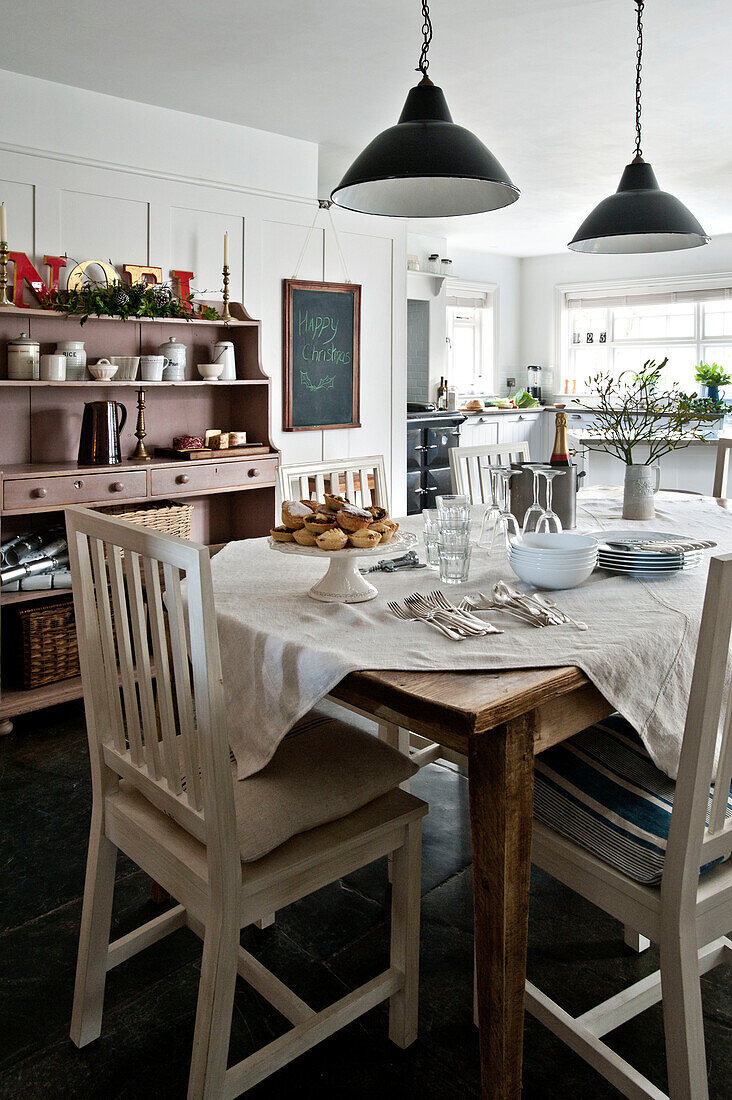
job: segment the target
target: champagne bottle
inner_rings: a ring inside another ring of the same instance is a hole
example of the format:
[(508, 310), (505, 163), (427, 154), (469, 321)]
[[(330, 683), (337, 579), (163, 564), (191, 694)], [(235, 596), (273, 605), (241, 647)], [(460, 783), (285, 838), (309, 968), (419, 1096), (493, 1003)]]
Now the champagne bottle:
[(556, 413), (556, 422), (554, 443), (550, 461), (550, 466), (568, 467), (572, 465), (569, 455), (568, 439), (567, 434), (567, 413), (562, 409), (558, 409)]

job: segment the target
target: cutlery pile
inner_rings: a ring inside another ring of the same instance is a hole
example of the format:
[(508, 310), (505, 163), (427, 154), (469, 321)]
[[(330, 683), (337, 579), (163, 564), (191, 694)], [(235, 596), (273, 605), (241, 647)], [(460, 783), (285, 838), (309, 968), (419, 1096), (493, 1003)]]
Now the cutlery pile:
[(425, 622), (437, 629), (445, 636), (457, 641), (466, 638), (502, 633), (502, 631), (491, 624), (481, 620), (467, 611), (450, 604), (441, 592), (433, 592), (428, 595), (420, 593), (414, 593), (407, 597), (402, 605), (395, 601), (390, 601), (387, 606), (396, 617), (406, 621), (416, 621)]
[(436, 590), (428, 594), (414, 593), (406, 597), (403, 605), (391, 600), (387, 606), (393, 615), (405, 621), (428, 623), (453, 640), (504, 632), (487, 621), (478, 618), (475, 612), (501, 612), (539, 628), (557, 625), (570, 624), (580, 631), (588, 630), (587, 624), (571, 617), (552, 600), (541, 593), (527, 594), (508, 582), (498, 580), (490, 594), (482, 593), (464, 597), (458, 605), (451, 604), (442, 591)]

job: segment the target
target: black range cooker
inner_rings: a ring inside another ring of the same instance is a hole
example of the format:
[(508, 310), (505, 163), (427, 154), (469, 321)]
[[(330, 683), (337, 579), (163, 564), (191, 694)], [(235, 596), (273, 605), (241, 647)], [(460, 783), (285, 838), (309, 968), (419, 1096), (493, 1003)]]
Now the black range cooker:
[(407, 425), (407, 514), (414, 514), (435, 506), (435, 496), (452, 492), (448, 450), (459, 444), (461, 424), (467, 419), (463, 413), (440, 411), (408, 404)]

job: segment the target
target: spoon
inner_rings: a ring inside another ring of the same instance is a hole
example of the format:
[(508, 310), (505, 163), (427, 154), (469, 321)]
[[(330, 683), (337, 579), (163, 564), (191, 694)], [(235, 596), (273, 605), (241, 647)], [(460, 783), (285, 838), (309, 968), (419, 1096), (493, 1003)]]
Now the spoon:
[(584, 631), (589, 629), (588, 624), (582, 621), (575, 620), (564, 611), (552, 600), (540, 593), (536, 593), (533, 597), (536, 601), (544, 606), (549, 610), (561, 616), (562, 620), (573, 625), (580, 631)]

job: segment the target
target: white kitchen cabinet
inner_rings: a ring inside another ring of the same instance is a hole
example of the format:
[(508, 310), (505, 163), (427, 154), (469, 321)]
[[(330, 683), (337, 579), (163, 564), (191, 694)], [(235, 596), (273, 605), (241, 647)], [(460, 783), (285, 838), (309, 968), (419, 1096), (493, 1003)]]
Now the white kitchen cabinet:
[(460, 446), (476, 446), (486, 444), (491, 444), (499, 442), (498, 416), (486, 414), (470, 414), (461, 427)]
[(544, 448), (543, 418), (545, 414), (540, 411), (531, 411), (498, 415), (498, 442), (507, 444), (528, 441), (530, 450), (531, 461), (540, 461), (546, 458), (543, 452)]

